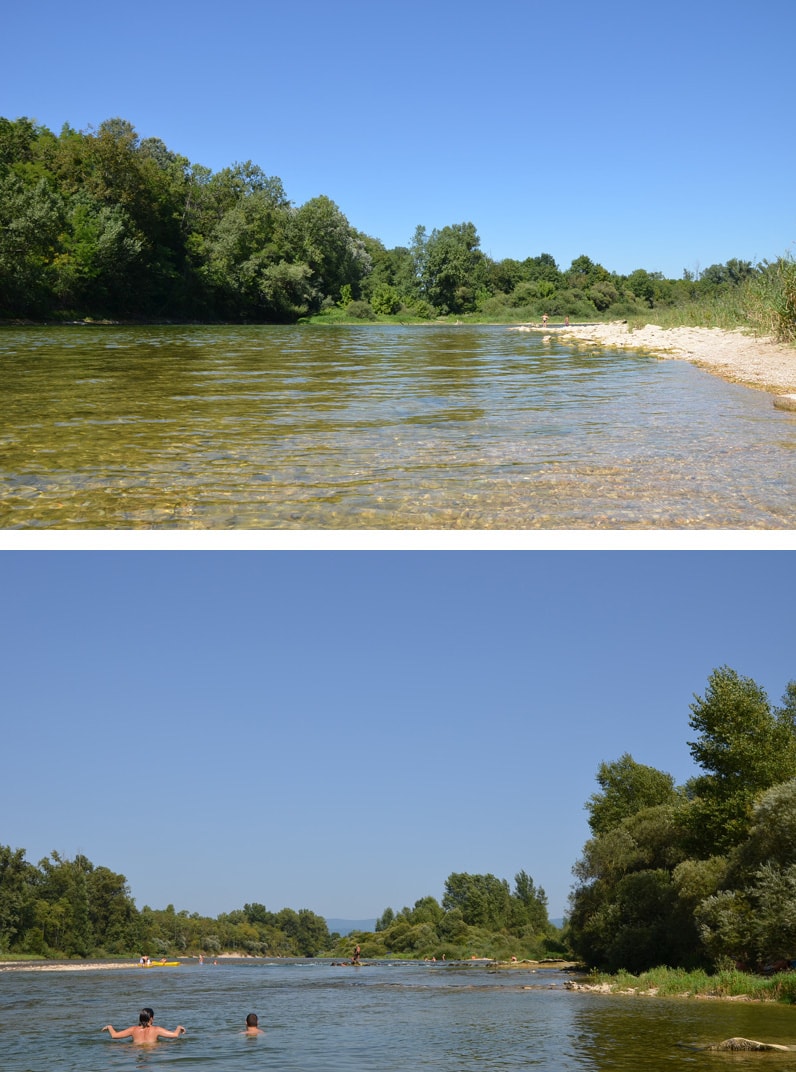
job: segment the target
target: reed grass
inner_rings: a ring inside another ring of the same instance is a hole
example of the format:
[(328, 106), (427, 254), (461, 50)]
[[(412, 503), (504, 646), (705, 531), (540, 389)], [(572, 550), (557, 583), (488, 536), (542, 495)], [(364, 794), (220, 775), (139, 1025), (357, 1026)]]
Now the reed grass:
[(789, 255), (764, 265), (762, 270), (741, 286), (731, 288), (713, 297), (672, 306), (661, 306), (649, 311), (630, 313), (627, 318), (631, 330), (652, 323), (664, 328), (679, 327), (713, 327), (729, 330), (741, 329), (753, 334), (771, 336), (779, 341), (792, 344), (796, 343), (796, 261)]
[(772, 335), (779, 340), (792, 343), (796, 343), (796, 262), (790, 255), (765, 266), (764, 270), (744, 287), (742, 293), (745, 314), (761, 333)]
[(700, 969), (688, 970), (665, 967), (659, 967), (636, 975), (622, 970), (613, 975), (597, 973), (590, 974), (590, 982), (609, 985), (612, 992), (655, 993), (659, 996), (731, 998), (745, 997), (751, 1000), (772, 1001), (788, 1004), (796, 1004), (796, 973), (790, 972), (775, 973), (769, 976), (754, 975), (734, 969), (722, 970), (712, 974)]
[(675, 306), (661, 306), (643, 313), (634, 312), (627, 317), (629, 329), (640, 328), (651, 323), (663, 328), (686, 327), (706, 327), (727, 330), (745, 329), (752, 332), (753, 327), (738, 294), (731, 293), (711, 299), (691, 302)]

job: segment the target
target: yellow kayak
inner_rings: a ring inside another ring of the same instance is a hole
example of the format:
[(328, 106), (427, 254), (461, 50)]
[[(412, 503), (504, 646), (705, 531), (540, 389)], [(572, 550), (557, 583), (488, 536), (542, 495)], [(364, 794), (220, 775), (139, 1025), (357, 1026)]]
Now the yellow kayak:
[(179, 966), (180, 962), (178, 961), (171, 962), (161, 961), (151, 961), (139, 966), (147, 968), (160, 967), (168, 967)]

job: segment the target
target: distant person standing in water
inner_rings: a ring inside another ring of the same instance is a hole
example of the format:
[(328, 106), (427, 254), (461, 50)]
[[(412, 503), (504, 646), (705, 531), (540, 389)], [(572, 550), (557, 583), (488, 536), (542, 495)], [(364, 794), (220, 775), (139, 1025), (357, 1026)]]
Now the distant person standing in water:
[(359, 944), (357, 944), (354, 951), (352, 958), (352, 964), (359, 964), (360, 962), (361, 949)]
[(257, 1014), (251, 1013), (246, 1016), (246, 1028), (243, 1033), (248, 1036), (254, 1036), (265, 1033), (258, 1025), (258, 1018)]
[(181, 1025), (172, 1031), (158, 1026), (153, 1023), (153, 1014), (151, 1009), (141, 1009), (139, 1016), (139, 1023), (118, 1032), (110, 1023), (101, 1029), (104, 1031), (108, 1031), (112, 1039), (122, 1039), (131, 1038), (134, 1044), (153, 1044), (160, 1038), (176, 1038), (186, 1033), (186, 1029)]

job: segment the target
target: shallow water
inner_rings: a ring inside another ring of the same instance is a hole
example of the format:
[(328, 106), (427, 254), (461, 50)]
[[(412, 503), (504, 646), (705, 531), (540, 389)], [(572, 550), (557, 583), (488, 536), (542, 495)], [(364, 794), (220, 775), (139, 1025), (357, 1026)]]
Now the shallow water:
[[(573, 1072), (587, 1069), (655, 1072), (676, 1067), (714, 1069), (738, 1064), (738, 1056), (707, 1054), (701, 1047), (736, 1034), (790, 1045), (796, 1032), (796, 1009), (721, 1002), (612, 997), (566, 991), (564, 974), (554, 971), (492, 971), (482, 966), (410, 962), (344, 967), (309, 961), (250, 961), (200, 965), (194, 961), (177, 968), (143, 973), (139, 969), (61, 973), (0, 972), (0, 1063), (4, 1072), (82, 1072), (176, 1068), (229, 1072), (255, 1067), (308, 1072), (356, 1067), (364, 1072), (402, 1072), (433, 1067), (438, 1072), (479, 1072), (484, 1068), (514, 1072), (529, 1068)], [(188, 1035), (144, 1048), (110, 1038), (99, 1029), (110, 1020), (118, 1029), (135, 1022), (141, 1005), (153, 1006), (157, 1022), (171, 1028), (182, 1022)], [(765, 1053), (765, 1067), (778, 1070), (796, 1068), (796, 1054)], [(256, 1011), (266, 1035), (250, 1039), (241, 1034), (245, 1014)], [(740, 1057), (746, 1064), (759, 1055)]]
[(371, 325), (360, 327), (71, 327), (0, 329), (3, 420), (0, 430), (0, 528), (397, 528), (792, 528), (796, 519), (796, 416), (773, 408), (769, 395), (722, 381), (683, 362), (572, 346), (500, 327)]

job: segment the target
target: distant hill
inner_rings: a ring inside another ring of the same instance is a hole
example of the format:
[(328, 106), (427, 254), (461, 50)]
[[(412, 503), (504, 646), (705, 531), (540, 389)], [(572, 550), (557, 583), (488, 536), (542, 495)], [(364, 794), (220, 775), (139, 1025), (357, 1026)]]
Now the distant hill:
[(374, 932), (377, 920), (375, 918), (362, 920), (340, 919), (327, 918), (326, 922), (330, 932), (338, 932), (342, 937), (356, 930), (359, 931)]

